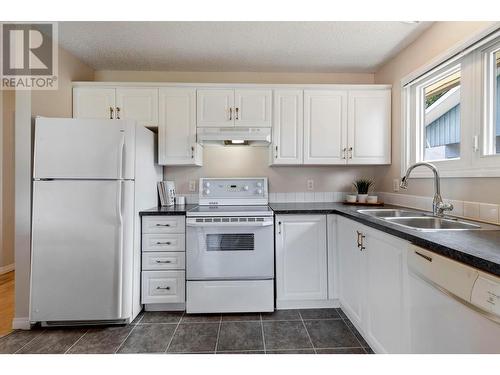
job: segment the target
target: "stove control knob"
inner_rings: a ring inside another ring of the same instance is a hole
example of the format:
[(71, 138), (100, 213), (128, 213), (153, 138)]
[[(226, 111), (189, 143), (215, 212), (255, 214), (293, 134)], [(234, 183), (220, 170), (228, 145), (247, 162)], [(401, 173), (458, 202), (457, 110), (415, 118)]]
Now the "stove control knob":
[(209, 195), (210, 194), (210, 190), (208, 189), (204, 189), (204, 191), (205, 195)]
[(246, 184), (243, 188), (244, 191), (248, 191), (249, 189), (249, 188)]
[(257, 189), (257, 191), (256, 191), (258, 195), (261, 195), (262, 193), (262, 189)]

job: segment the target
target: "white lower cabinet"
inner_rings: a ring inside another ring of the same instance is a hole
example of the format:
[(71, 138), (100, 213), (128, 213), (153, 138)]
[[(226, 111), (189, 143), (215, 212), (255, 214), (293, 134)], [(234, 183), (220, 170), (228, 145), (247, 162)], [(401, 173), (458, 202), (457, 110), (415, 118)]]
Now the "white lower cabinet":
[(322, 302), (327, 301), (328, 293), (326, 224), (326, 215), (276, 215), (276, 289), (277, 297), (276, 304), (277, 308), (324, 307)]
[(185, 271), (142, 271), (142, 303), (146, 304), (163, 303), (181, 303), (185, 302)]
[(407, 282), (406, 251), (408, 247), (407, 242), (343, 217), (337, 217), (337, 240), (339, 283), (339, 297), (341, 305), (348, 317), (360, 331), (375, 352), (380, 353), (407, 353), (409, 349), (407, 294)]
[(185, 290), (186, 286), (185, 275), (185, 216), (165, 215), (158, 216), (143, 216), (142, 221), (142, 252), (141, 303), (145, 305), (146, 310), (153, 311), (184, 310), (185, 304)]
[(337, 217), (337, 242), (339, 282), (339, 299), (344, 309), (349, 316), (350, 320), (356, 325), (361, 325), (362, 287), (364, 283), (363, 264), (362, 252), (357, 248), (357, 231), (361, 226), (353, 222), (342, 217)]

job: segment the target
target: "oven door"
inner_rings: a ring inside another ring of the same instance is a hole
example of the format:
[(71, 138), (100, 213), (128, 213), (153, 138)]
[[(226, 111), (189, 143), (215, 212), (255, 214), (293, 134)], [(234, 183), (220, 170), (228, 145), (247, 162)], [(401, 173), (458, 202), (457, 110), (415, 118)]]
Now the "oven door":
[(188, 218), (186, 224), (187, 228), (186, 257), (187, 280), (230, 280), (272, 279), (274, 275), (274, 243), (273, 239), (274, 227), (273, 217), (259, 218), (212, 218)]

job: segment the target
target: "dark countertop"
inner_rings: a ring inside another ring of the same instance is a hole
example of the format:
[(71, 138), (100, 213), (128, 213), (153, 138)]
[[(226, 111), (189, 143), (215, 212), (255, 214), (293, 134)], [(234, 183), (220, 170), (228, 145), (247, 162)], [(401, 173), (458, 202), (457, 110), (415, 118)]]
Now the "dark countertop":
[[(346, 205), (339, 203), (269, 203), (275, 214), (337, 214), (359, 222), (365, 225), (385, 232), (442, 255), (472, 266), (500, 277), (500, 226), (478, 223), (486, 230), (454, 231), (424, 232), (402, 227), (380, 219), (356, 212), (360, 209), (375, 207)], [(385, 204), (384, 208), (403, 208)]]
[[(500, 226), (478, 223), (484, 228), (490, 228), (486, 230), (454, 231), (425, 232), (407, 228), (357, 212), (357, 210), (365, 208), (375, 208), (371, 206), (361, 206), (345, 205), (341, 203), (327, 202), (318, 203), (312, 202), (310, 203), (270, 203), (269, 205), (275, 214), (337, 214), (356, 221), (364, 225), (374, 228), (403, 239), (434, 252), (469, 265), (498, 276), (500, 276)], [(198, 206), (194, 204), (187, 204), (182, 206), (156, 207), (139, 212), (140, 216), (157, 215), (184, 215), (188, 211)], [(385, 204), (382, 208), (403, 208)]]
[(138, 212), (140, 216), (144, 216), (167, 215), (185, 215), (187, 211), (198, 206), (194, 204), (188, 204), (184, 205), (165, 206), (161, 207), (156, 207), (146, 210)]

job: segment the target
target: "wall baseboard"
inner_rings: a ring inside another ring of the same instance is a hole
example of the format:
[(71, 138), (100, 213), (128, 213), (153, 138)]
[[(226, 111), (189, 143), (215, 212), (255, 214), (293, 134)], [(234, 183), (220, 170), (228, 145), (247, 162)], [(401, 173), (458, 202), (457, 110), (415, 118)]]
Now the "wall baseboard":
[(29, 330), (31, 329), (31, 325), (29, 319), (29, 317), (21, 317), (19, 318), (14, 318), (12, 322), (12, 328), (14, 329), (25, 330)]
[(13, 271), (14, 271), (15, 267), (15, 264), (13, 263), (8, 265), (0, 267), (0, 275)]

